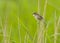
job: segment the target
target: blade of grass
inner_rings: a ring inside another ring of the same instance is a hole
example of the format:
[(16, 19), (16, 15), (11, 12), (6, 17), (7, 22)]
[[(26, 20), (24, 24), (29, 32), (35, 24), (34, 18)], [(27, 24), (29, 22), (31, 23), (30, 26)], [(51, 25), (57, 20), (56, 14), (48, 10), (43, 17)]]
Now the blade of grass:
[(29, 35), (27, 33), (25, 34), (24, 43), (28, 43)]
[(11, 23), (10, 30), (8, 39), (8, 43), (10, 43), (11, 35), (12, 29), (12, 25)]
[(26, 29), (24, 29), (27, 33), (28, 34), (31, 41), (33, 41), (33, 37), (31, 36), (29, 31), (28, 30), (28, 29), (21, 20), (20, 18), (20, 24)]
[(57, 30), (54, 31), (58, 33), (56, 33), (51, 35), (50, 37), (53, 37), (54, 35), (54, 37), (58, 35), (60, 35), (60, 33), (57, 32), (59, 31), (57, 31), (59, 26), (60, 24), (60, 16), (56, 25), (56, 28)]
[(6, 2), (7, 7), (6, 5), (5, 16), (5, 20), (3, 30), (4, 42), (5, 43), (9, 42), (8, 41), (7, 38), (8, 40), (7, 33), (7, 21), (8, 23), (7, 19), (8, 20), (9, 8), (9, 2)]
[(55, 28), (54, 29), (54, 43), (56, 43), (57, 38), (56, 33), (57, 33), (57, 29), (56, 18), (56, 10), (55, 12), (54, 19), (55, 23), (54, 21)]
[(46, 26), (46, 29), (44, 30), (45, 32), (44, 33), (46, 34), (45, 39), (45, 43), (47, 43), (47, 37), (50, 41), (50, 39), (47, 33), (48, 33), (48, 29), (50, 22), (49, 20)]
[(37, 43), (36, 37), (37, 35), (37, 31), (36, 31), (33, 38), (33, 43)]
[[(43, 24), (44, 21), (44, 20), (40, 22), (38, 26), (37, 24), (37, 26), (38, 38), (37, 43), (44, 43), (44, 22)], [(46, 11), (47, 1), (48, 0), (45, 0), (44, 9), (43, 14), (43, 18), (45, 18)], [(38, 14), (40, 11), (40, 0), (38, 0)], [(38, 27), (39, 26), (41, 27)]]
[(24, 39), (24, 43), (27, 43), (27, 34), (26, 32)]
[(19, 43), (21, 43), (21, 40), (20, 29), (19, 17), (18, 15), (18, 29), (19, 39)]

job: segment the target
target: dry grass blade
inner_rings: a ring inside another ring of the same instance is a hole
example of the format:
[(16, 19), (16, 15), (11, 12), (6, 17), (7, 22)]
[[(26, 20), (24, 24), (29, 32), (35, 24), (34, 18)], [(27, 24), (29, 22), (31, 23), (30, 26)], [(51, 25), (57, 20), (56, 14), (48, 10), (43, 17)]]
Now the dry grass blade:
[(7, 24), (8, 20), (7, 22), (8, 18), (9, 10), (9, 3), (7, 1), (6, 3), (7, 7), (6, 5), (5, 16), (5, 20), (3, 30), (4, 42), (5, 43), (7, 43), (8, 42), (7, 37), (8, 39), (7, 34)]
[[(38, 38), (37, 43), (44, 43), (44, 22), (43, 24), (44, 20), (43, 19), (43, 22), (39, 23), (40, 25), (39, 24), (40, 27), (37, 26)], [(45, 18), (46, 11), (47, 1), (48, 0), (45, 0), (44, 8), (43, 17), (44, 18)], [(40, 0), (38, 0), (38, 14), (40, 11)]]

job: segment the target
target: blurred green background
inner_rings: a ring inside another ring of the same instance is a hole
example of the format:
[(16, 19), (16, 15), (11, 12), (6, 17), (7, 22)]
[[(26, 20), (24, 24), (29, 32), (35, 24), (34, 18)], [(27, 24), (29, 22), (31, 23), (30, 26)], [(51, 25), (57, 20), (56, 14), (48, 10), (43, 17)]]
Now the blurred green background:
[[(33, 16), (33, 12), (38, 12), (38, 0), (0, 0), (0, 43), (37, 43), (37, 31), (36, 33), (37, 27), (37, 22)], [(60, 0), (47, 0), (46, 12), (45, 19), (47, 23), (48, 27), (47, 29), (48, 31), (47, 30), (46, 42), (44, 43), (55, 43), (54, 41), (54, 39), (55, 41), (54, 36), (58, 37), (56, 39), (56, 43), (59, 43), (60, 43)], [(42, 16), (43, 16), (44, 7), (45, 3), (46, 0), (40, 0), (39, 4), (40, 2), (40, 11), (39, 11)], [(56, 34), (55, 35), (55, 30), (57, 30)], [(3, 41), (6, 40), (6, 42)], [(4, 39), (5, 38), (7, 39)]]

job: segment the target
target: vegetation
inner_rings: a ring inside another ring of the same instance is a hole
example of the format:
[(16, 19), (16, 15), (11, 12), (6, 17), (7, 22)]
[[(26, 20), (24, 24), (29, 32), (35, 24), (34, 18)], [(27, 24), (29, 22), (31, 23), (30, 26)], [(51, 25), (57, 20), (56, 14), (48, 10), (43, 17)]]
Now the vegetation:
[[(60, 0), (0, 0), (0, 43), (60, 43)], [(41, 21), (34, 20), (36, 19), (33, 17), (33, 13), (36, 12), (40, 14), (42, 16), (43, 16), (44, 19), (46, 23), (46, 25)]]

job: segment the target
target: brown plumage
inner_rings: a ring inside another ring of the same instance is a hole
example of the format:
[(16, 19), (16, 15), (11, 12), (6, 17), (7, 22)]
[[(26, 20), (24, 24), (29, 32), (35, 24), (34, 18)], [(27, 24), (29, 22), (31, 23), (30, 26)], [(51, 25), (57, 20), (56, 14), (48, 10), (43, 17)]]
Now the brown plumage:
[(37, 13), (33, 13), (33, 16), (36, 18), (34, 19), (41, 20), (44, 18)]

